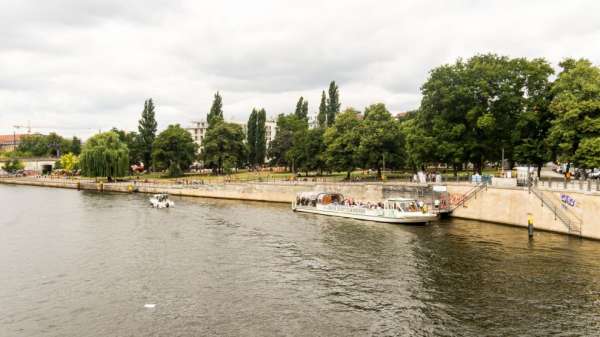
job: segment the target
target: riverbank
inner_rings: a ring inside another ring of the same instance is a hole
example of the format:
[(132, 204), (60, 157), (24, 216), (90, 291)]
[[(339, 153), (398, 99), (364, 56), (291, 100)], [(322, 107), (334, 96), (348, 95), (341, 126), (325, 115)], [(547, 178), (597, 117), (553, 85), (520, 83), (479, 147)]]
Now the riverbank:
[[(600, 240), (600, 200), (600, 193), (596, 191), (550, 189), (546, 187), (536, 188), (537, 194), (526, 188), (514, 187), (490, 186), (472, 195), (474, 185), (466, 183), (447, 183), (446, 187), (451, 200), (460, 200), (470, 194), (469, 198), (452, 212), (450, 216), (527, 228), (528, 218), (532, 218), (536, 229)], [(86, 190), (126, 193), (136, 192), (153, 194), (160, 193), (183, 196), (286, 203), (291, 203), (298, 192), (313, 191), (337, 192), (361, 200), (379, 200), (396, 196), (404, 196), (407, 189), (427, 188), (427, 184), (407, 183), (339, 183), (292, 181), (203, 184), (169, 184), (134, 182), (103, 183), (88, 179), (26, 178), (1, 178), (0, 183)], [(569, 204), (562, 200), (567, 199)]]

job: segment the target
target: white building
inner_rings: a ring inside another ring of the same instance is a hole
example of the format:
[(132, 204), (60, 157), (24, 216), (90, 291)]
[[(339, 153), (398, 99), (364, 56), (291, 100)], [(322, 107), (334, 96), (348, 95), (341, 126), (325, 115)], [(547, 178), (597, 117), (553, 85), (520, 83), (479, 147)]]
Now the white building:
[[(202, 147), (202, 144), (205, 137), (208, 126), (208, 124), (204, 119), (199, 121), (192, 121), (191, 126), (185, 129), (191, 134), (193, 140), (197, 144), (199, 149)], [(265, 122), (265, 136), (268, 149), (270, 143), (275, 139), (276, 131), (276, 122), (271, 120)], [(247, 123), (230, 122), (241, 126), (245, 134), (247, 133)]]
[(191, 134), (192, 138), (197, 145), (198, 145), (198, 149), (200, 149), (202, 145), (202, 143), (205, 137), (208, 126), (207, 122), (203, 120), (199, 120), (201, 121), (193, 121), (191, 122), (192, 126), (185, 129)]

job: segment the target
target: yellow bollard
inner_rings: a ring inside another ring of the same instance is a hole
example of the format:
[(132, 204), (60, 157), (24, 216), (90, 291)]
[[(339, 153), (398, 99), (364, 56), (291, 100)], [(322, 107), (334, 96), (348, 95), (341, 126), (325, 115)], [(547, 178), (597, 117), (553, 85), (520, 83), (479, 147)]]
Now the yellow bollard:
[(534, 223), (532, 214), (530, 213), (528, 213), (528, 235), (530, 239), (533, 237), (534, 227), (533, 228)]

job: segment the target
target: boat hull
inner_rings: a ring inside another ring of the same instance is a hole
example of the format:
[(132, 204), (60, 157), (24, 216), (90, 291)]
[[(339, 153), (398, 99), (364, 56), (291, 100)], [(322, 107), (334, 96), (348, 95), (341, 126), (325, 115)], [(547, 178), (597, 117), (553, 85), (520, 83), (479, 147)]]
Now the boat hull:
[(437, 220), (437, 215), (427, 215), (427, 214), (416, 216), (411, 216), (409, 215), (401, 217), (391, 217), (379, 216), (364, 214), (355, 214), (344, 212), (329, 210), (322, 210), (314, 208), (301, 207), (297, 207), (293, 210), (300, 212), (310, 213), (323, 215), (340, 217), (386, 223), (409, 224), (425, 224), (431, 221)]

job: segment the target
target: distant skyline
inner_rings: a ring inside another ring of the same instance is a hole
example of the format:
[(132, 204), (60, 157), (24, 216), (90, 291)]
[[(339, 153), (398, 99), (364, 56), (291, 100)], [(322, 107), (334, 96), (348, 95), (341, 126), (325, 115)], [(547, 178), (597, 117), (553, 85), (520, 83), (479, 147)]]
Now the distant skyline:
[(153, 97), (160, 131), (173, 122), (188, 126), (191, 120), (204, 119), (216, 91), (223, 95), (225, 119), (245, 122), (253, 107), (265, 107), (269, 118), (293, 111), (300, 95), (308, 99), (310, 113), (317, 111), (321, 93), (333, 79), (339, 85), (342, 108), (351, 106), (360, 110), (371, 103), (383, 102), (392, 113), (417, 108), (421, 98), (419, 89), (429, 70), (442, 64), (488, 52), (515, 57), (544, 57), (556, 68), (559, 61), (567, 57), (586, 58), (598, 66), (600, 59), (600, 2), (596, 1), (314, 1), (226, 1), (214, 2), (153, 0), (139, 1), (104, 0), (81, 1), (69, 0), (45, 1), (20, 0), (0, 2), (0, 134), (13, 133), (13, 125), (31, 123), (33, 130), (45, 133), (53, 130), (34, 128), (38, 126), (67, 127), (54, 130), (68, 137), (75, 135), (85, 138), (101, 129), (105, 131), (114, 126), (128, 130), (136, 129), (145, 98)]

